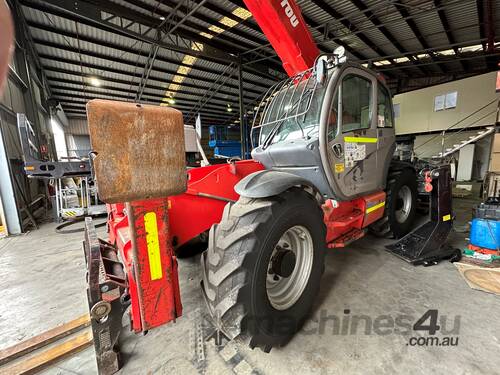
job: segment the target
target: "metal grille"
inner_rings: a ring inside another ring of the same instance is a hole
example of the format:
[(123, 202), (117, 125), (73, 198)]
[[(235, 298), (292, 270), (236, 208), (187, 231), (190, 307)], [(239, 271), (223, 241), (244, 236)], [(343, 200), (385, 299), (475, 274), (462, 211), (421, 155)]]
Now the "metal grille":
[(316, 91), (318, 83), (314, 76), (312, 68), (295, 76), (282, 81), (270, 88), (266, 93), (255, 111), (254, 119), (251, 133), (252, 141), (258, 140), (259, 146), (269, 138), (272, 138), (271, 133), (276, 133), (281, 125), (288, 121), (293, 121), (302, 132), (302, 137), (305, 136), (303, 125), (304, 120), (311, 107), (312, 100)]

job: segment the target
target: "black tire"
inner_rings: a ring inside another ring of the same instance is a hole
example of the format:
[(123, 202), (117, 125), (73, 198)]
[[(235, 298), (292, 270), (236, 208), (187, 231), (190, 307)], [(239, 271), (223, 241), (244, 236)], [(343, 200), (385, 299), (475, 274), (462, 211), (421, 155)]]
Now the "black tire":
[[(315, 199), (304, 191), (298, 189), (294, 189), (276, 197), (261, 199), (240, 198), (237, 202), (228, 204), (225, 208), (221, 222), (211, 227), (208, 250), (202, 255), (203, 281), (204, 290), (210, 310), (218, 325), (231, 340), (242, 333), (249, 338), (249, 344), (251, 348), (259, 347), (267, 353), (272, 347), (285, 345), (301, 327), (308, 315), (319, 289), (321, 277), (324, 267), (326, 229), (323, 220), (322, 212)], [(269, 260), (277, 243), (287, 230), (298, 225), (305, 227), (308, 231), (313, 244), (311, 271), (303, 291), (297, 301), (287, 309), (277, 310), (271, 304), (266, 291), (266, 280)]]
[[(382, 218), (370, 226), (370, 231), (377, 236), (387, 238), (400, 238), (407, 234), (413, 227), (417, 207), (417, 180), (415, 172), (409, 168), (389, 171), (386, 192), (386, 204), (384, 214)], [(396, 212), (400, 207), (401, 201), (399, 198), (399, 192), (404, 186), (408, 187), (411, 194), (411, 208), (405, 220), (401, 221), (396, 218)]]

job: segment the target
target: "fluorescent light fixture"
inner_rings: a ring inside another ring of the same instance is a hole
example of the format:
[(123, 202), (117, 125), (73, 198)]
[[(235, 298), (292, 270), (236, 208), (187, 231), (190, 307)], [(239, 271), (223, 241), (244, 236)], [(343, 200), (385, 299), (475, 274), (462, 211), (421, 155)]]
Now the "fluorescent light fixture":
[(173, 104), (177, 103), (176, 102), (174, 98), (170, 98), (169, 100), (168, 98), (168, 103), (173, 105)]
[(473, 45), (462, 47), (460, 48), (460, 52), (472, 52), (481, 51), (483, 47), (482, 46), (481, 44), (475, 44), (477, 45)]
[(101, 86), (101, 83), (99, 79), (95, 77), (91, 77), (90, 80), (90, 84), (97, 87)]
[(455, 51), (452, 49), (446, 49), (448, 50), (443, 50), (437, 52), (441, 55), (455, 55)]
[(418, 54), (416, 57), (419, 59), (425, 59), (430, 58), (430, 55), (426, 53), (422, 54)]
[(245, 20), (251, 17), (252, 15), (247, 9), (240, 7), (238, 7), (231, 13), (238, 17), (244, 20)]
[(397, 63), (401, 63), (408, 62), (409, 60), (409, 58), (405, 56), (404, 57), (396, 58), (393, 60)]

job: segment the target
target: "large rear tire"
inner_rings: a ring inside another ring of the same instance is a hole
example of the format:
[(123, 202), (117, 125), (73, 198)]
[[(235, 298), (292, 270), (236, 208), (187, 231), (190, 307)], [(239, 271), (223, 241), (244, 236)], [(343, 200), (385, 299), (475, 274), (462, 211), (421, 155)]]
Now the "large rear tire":
[(276, 197), (261, 199), (240, 198), (235, 204), (228, 204), (225, 208), (221, 222), (211, 227), (208, 250), (202, 255), (203, 285), (209, 307), (218, 327), (231, 339), (243, 333), (248, 337), (251, 348), (258, 347), (267, 352), (274, 346), (283, 346), (301, 328), (317, 295), (324, 266), (325, 244), (325, 227), (322, 217), (322, 212), (315, 199), (303, 190), (294, 189)]
[(417, 179), (414, 171), (409, 168), (389, 171), (388, 180), (386, 190), (386, 205), (383, 217), (372, 225), (370, 227), (371, 232), (380, 237), (391, 238), (400, 238), (407, 234), (412, 229), (415, 218), (417, 202)]

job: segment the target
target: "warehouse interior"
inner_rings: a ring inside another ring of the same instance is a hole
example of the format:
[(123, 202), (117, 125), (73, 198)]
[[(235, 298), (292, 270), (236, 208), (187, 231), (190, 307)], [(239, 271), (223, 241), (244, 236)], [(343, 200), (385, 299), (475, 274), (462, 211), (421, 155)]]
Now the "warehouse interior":
[[(500, 329), (500, 227), (500, 4), (493, 0), (80, 0), (0, 0), (0, 297), (9, 302), (0, 314), (0, 373), (13, 374), (289, 374), (297, 372), (327, 374), (450, 373), (499, 374)], [(284, 290), (270, 293), (288, 280)], [(281, 294), (294, 302), (281, 302)]]

